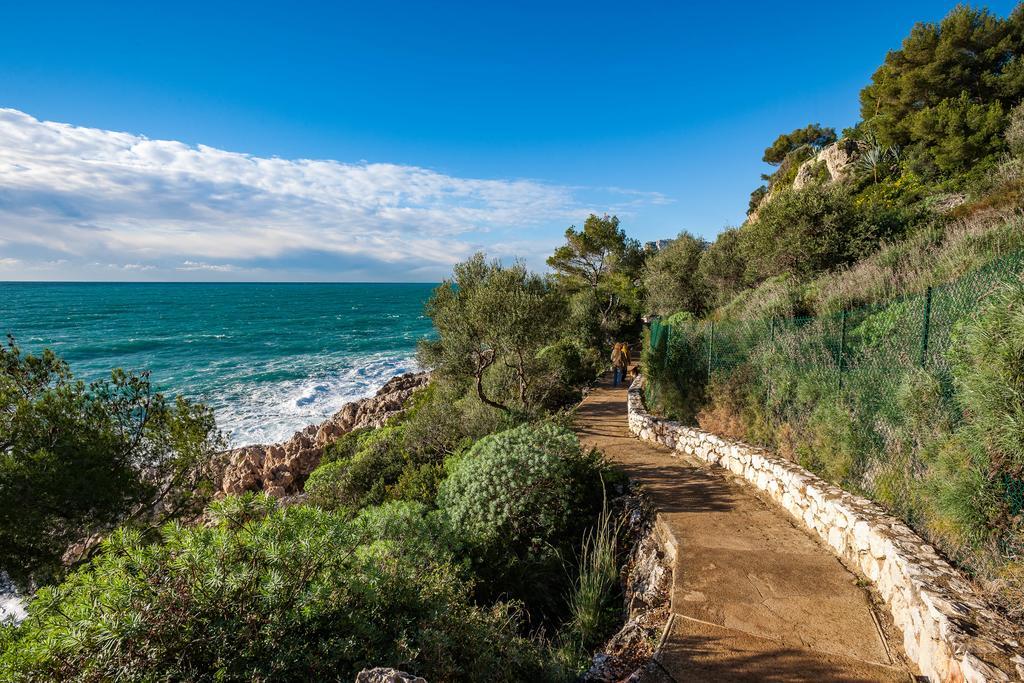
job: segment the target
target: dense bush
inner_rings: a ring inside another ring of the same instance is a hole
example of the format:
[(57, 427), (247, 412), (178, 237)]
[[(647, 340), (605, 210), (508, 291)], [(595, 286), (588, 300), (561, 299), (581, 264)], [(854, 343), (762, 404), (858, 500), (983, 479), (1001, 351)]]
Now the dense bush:
[(450, 462), (450, 473), (439, 489), (438, 504), (442, 514), (466, 545), (486, 596), (508, 594), (525, 602), (535, 617), (548, 620), (563, 616), (566, 610), (564, 580), (572, 575), (572, 556), (577, 550), (585, 530), (594, 522), (602, 504), (602, 465), (597, 455), (583, 451), (575, 434), (550, 422), (537, 425), (525, 425), (481, 439), (464, 455)]
[(153, 391), (148, 374), (130, 374), (116, 369), (109, 380), (86, 384), (75, 380), (66, 363), (47, 350), (41, 356), (23, 355), (11, 338), (5, 347), (0, 345), (0, 567), (23, 587), (53, 580), (62, 571), (62, 557), (72, 543), (133, 518), (165, 517), (196, 509), (211, 492), (217, 452), (222, 443), (210, 409), (178, 398), (175, 402)]
[(325, 461), (308, 478), (305, 487), (310, 503), (326, 509), (337, 509), (343, 507), (357, 508), (382, 503), (390, 498), (394, 486), (401, 476), (410, 459), (403, 449), (402, 426), (386, 426), (351, 437), (328, 449)]
[(440, 489), (439, 504), (453, 524), (474, 543), (484, 546), (500, 544), (526, 548), (533, 552), (541, 552), (566, 529), (579, 509), (584, 491), (577, 487), (577, 476), (589, 474), (586, 468), (597, 465), (583, 453), (577, 437), (567, 429), (546, 423), (539, 425), (525, 425), (481, 439), (465, 455), (452, 463), (450, 475)]
[(482, 609), (469, 602), (470, 586), (438, 545), (438, 529), (414, 506), (400, 505), (368, 511), (352, 522), (305, 506), (277, 509), (248, 496), (216, 505), (214, 527), (166, 525), (160, 543), (145, 544), (136, 532), (123, 529), (110, 537), (91, 566), (74, 573), (61, 587), (43, 589), (32, 602), (26, 622), (3, 635), (8, 644), (0, 660), (0, 678), (48, 680), (349, 680), (366, 665), (394, 666), (437, 680), (524, 680), (541, 678), (542, 655), (532, 642), (516, 634), (516, 610), (501, 604)]
[(761, 210), (758, 221), (743, 228), (743, 239), (748, 262), (747, 280), (758, 281), (783, 273), (806, 277), (858, 260), (876, 250), (882, 241), (898, 237), (906, 230), (906, 219), (899, 211), (872, 203), (857, 204), (849, 188), (842, 186), (812, 186), (800, 191), (784, 190)]

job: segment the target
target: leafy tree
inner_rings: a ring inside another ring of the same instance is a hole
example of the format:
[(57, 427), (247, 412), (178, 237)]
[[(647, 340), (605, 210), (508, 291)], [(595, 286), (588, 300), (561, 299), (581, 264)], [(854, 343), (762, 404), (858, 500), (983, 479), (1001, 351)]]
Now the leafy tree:
[(716, 306), (724, 304), (744, 287), (747, 257), (743, 247), (742, 232), (740, 228), (730, 228), (719, 234), (715, 241), (711, 243), (701, 257), (698, 269), (698, 277), (703, 282), (707, 292), (708, 304)]
[[(564, 302), (547, 284), (543, 278), (531, 273), (520, 263), (506, 269), (497, 261), (487, 262), (483, 254), (479, 253), (453, 268), (453, 278), (444, 282), (435, 291), (425, 307), (438, 333), (438, 340), (421, 343), (421, 355), (426, 365), (434, 367), (443, 375), (472, 383), (480, 402), (508, 413), (515, 407), (527, 411), (534, 407), (531, 391), (536, 379), (537, 354), (540, 349), (555, 339), (563, 321)], [(493, 392), (489, 391), (489, 384), (496, 385)]]
[(670, 244), (647, 259), (643, 271), (642, 278), (648, 312), (665, 317), (682, 310), (698, 314), (704, 311), (707, 301), (707, 289), (700, 273), (700, 263), (708, 243), (686, 232), (682, 232)]
[(566, 244), (557, 248), (552, 256), (547, 259), (548, 265), (554, 269), (561, 283), (572, 289), (584, 288), (597, 289), (614, 271), (625, 258), (628, 246), (625, 232), (619, 227), (620, 223), (618, 217), (605, 215), (601, 217), (591, 214), (586, 220), (582, 230), (577, 231), (574, 225), (565, 231)]
[(995, 102), (985, 104), (972, 101), (965, 92), (958, 97), (945, 100), (935, 106), (919, 112), (912, 122), (912, 135), (920, 143), (914, 148), (917, 156), (927, 165), (933, 165), (940, 172), (949, 174), (966, 170), (971, 166), (994, 158), (1003, 148), (1002, 134), (1006, 126), (1006, 117), (1001, 103)]
[(877, 133), (881, 145), (913, 149), (908, 151), (922, 164), (933, 163), (936, 170), (946, 172), (959, 169), (998, 151), (998, 138), (992, 134), (1002, 113), (1019, 101), (1024, 93), (1024, 7), (1018, 6), (1007, 19), (1001, 19), (986, 10), (959, 5), (938, 24), (918, 23), (898, 50), (891, 51), (860, 95), (862, 119)]
[(799, 128), (785, 134), (781, 134), (764, 152), (762, 161), (774, 165), (780, 165), (793, 152), (802, 148), (809, 148), (816, 151), (837, 140), (834, 128), (824, 127), (817, 123), (813, 123), (803, 128)]
[(0, 556), (5, 571), (23, 587), (51, 580), (62, 571), (62, 558), (71, 545), (91, 535), (108, 531), (115, 524), (173, 516), (192, 509), (211, 492), (217, 452), (223, 445), (210, 409), (179, 398), (172, 402), (152, 390), (148, 373), (132, 374), (115, 369), (110, 380), (88, 384), (75, 380), (66, 363), (47, 350), (38, 356), (23, 355), (11, 337), (5, 347), (0, 347)]
[(636, 283), (643, 263), (644, 255), (637, 241), (626, 237), (616, 216), (599, 216), (591, 214), (586, 220), (581, 231), (572, 226), (565, 231), (566, 244), (558, 247), (546, 263), (555, 271), (555, 280), (563, 290), (576, 299), (573, 306), (577, 313), (576, 323), (595, 319), (602, 338), (587, 340), (592, 346), (603, 346), (609, 338), (618, 336), (637, 321), (640, 303)]

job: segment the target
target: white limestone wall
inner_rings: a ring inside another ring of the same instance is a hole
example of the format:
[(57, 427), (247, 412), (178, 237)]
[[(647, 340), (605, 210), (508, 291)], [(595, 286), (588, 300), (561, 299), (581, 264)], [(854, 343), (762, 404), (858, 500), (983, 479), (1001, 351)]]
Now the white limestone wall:
[(636, 378), (628, 392), (629, 427), (635, 436), (726, 469), (760, 489), (812, 531), (876, 587), (902, 633), (905, 652), (931, 681), (1024, 681), (1024, 647), (1018, 629), (988, 607), (972, 586), (904, 523), (882, 511), (880, 507), (824, 481), (798, 465), (766, 451), (650, 415), (643, 404), (643, 377)]

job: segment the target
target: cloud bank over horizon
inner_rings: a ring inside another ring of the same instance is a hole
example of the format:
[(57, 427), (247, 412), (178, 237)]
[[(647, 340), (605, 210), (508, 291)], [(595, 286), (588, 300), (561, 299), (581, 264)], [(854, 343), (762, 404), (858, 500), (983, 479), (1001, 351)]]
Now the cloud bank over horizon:
[(454, 263), (481, 249), (501, 258), (521, 256), (537, 268), (570, 223), (580, 224), (588, 213), (609, 211), (628, 216), (631, 207), (667, 202), (662, 195), (618, 188), (567, 187), (533, 180), (461, 178), (420, 167), (381, 163), (259, 157), (210, 147), (40, 120), (18, 110), (0, 108), (0, 279), (199, 280), (440, 280)]

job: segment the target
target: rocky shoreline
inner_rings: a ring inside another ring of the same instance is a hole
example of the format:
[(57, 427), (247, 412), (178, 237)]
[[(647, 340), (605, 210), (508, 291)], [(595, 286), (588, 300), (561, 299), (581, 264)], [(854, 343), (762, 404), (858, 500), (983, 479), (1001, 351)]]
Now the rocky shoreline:
[(342, 436), (357, 429), (380, 427), (392, 417), (402, 413), (410, 396), (429, 382), (429, 372), (403, 374), (392, 378), (372, 396), (347, 403), (329, 419), (319, 424), (309, 425), (282, 443), (249, 445), (227, 451), (225, 455), (226, 463), (218, 482), (218, 497), (240, 493), (261, 491), (274, 498), (281, 498), (302, 492), (306, 479), (319, 464), (325, 447)]

